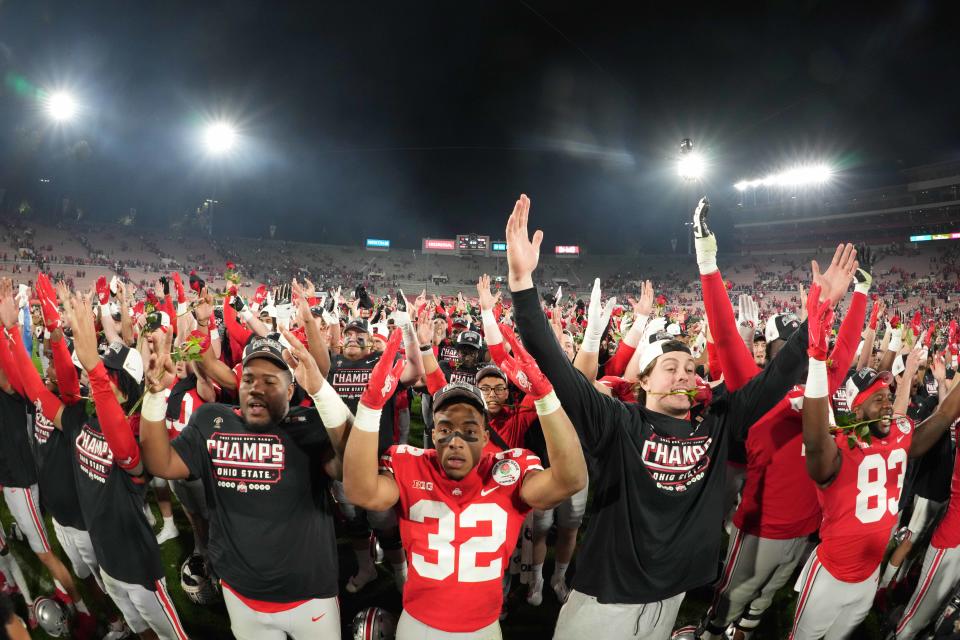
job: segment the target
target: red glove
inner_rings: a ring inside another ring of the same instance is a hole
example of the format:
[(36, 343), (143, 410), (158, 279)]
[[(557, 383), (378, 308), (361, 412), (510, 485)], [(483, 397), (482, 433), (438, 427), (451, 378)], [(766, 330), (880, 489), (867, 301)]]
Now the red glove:
[(42, 314), (46, 330), (52, 333), (56, 329), (62, 326), (61, 320), (57, 304), (57, 296), (47, 276), (38, 272), (35, 289), (41, 305)]
[(519, 343), (510, 328), (501, 327), (504, 340), (510, 344), (513, 355), (506, 356), (500, 366), (509, 379), (525, 393), (529, 395), (535, 400), (539, 400), (553, 391), (553, 387), (539, 368), (535, 360)]
[(110, 293), (106, 278), (104, 276), (100, 276), (96, 282), (96, 291), (100, 305), (108, 305)]
[(388, 339), (386, 347), (378, 362), (371, 373), (369, 380), (360, 400), (363, 405), (373, 410), (381, 410), (392, 396), (398, 385), (400, 376), (406, 363), (403, 359), (393, 364), (400, 347), (402, 338), (402, 332), (395, 329)]
[(184, 288), (181, 277), (179, 272), (173, 272), (171, 276), (175, 286), (177, 295), (177, 300), (178, 304), (184, 304), (187, 300)]
[(822, 303), (819, 301), (821, 287), (815, 282), (809, 289), (807, 305), (808, 319), (808, 355), (817, 360), (826, 361), (829, 350), (829, 343), (828, 336), (832, 328), (834, 316), (832, 305), (828, 299)]
[(936, 333), (936, 324), (932, 322), (931, 323), (924, 339), (924, 346), (928, 349), (930, 348), (934, 334)]
[(265, 285), (260, 285), (256, 291), (254, 297), (254, 301), (258, 306), (262, 306), (266, 299), (267, 295), (267, 289)]
[(957, 332), (958, 326), (957, 321), (954, 319), (949, 322), (948, 337), (947, 344), (957, 344)]
[(900, 314), (896, 313), (891, 316), (890, 323), (891, 328), (896, 329), (900, 327), (901, 321)]
[(911, 323), (913, 331), (914, 337), (919, 337), (921, 333), (922, 319), (921, 312), (917, 311), (914, 316)]
[(878, 321), (879, 309), (880, 305), (879, 301), (875, 301), (873, 305), (871, 315), (869, 321), (869, 329), (874, 331), (877, 329)]

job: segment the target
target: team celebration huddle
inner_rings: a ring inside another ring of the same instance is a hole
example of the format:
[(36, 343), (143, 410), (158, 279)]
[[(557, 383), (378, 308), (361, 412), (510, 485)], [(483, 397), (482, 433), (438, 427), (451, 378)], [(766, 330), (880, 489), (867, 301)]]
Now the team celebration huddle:
[[(55, 586), (52, 596), (33, 593), (7, 543), (0, 558), (5, 593), (25, 600), (28, 624), (54, 636), (181, 639), (195, 637), (170, 593), (182, 590), (190, 607), (225, 607), (232, 636), (242, 640), (309, 638), (487, 639), (524, 636), (510, 631), (512, 610), (559, 602), (552, 638), (751, 638), (776, 598), (791, 599), (790, 639), (846, 638), (876, 609), (884, 638), (915, 638), (943, 615), (960, 576), (960, 467), (953, 464), (960, 395), (956, 388), (958, 324), (900, 318), (872, 290), (877, 255), (868, 246), (839, 245), (827, 265), (812, 261), (797, 306), (760, 318), (758, 301), (741, 294), (734, 314), (705, 197), (691, 214), (702, 317), (670, 306), (649, 280), (624, 305), (604, 296), (597, 278), (586, 301), (535, 287), (543, 232), (531, 232), (531, 200), (522, 194), (505, 224), (507, 278), (478, 275), (475, 295), (410, 297), (398, 289), (381, 297), (298, 281), (245, 291), (241, 263), (228, 263), (220, 290), (197, 274), (166, 273), (143, 292), (118, 277), (99, 276), (90, 289), (73, 290), (42, 272), (0, 281), (3, 495), (14, 527)], [(402, 594), (402, 612), (373, 605), (343, 620), (338, 594), (359, 594), (386, 579)], [(173, 509), (186, 515), (195, 547), (174, 569), (180, 580), (169, 585), (160, 547), (178, 535)], [(677, 622), (686, 593), (712, 594), (688, 628)], [(26, 637), (7, 594), (8, 636)], [(413, 393), (422, 406), (423, 433), (409, 429)], [(347, 540), (357, 563), (338, 559), (338, 538)], [(554, 542), (552, 570), (545, 574), (548, 540)], [(153, 499), (164, 519), (154, 526)]]

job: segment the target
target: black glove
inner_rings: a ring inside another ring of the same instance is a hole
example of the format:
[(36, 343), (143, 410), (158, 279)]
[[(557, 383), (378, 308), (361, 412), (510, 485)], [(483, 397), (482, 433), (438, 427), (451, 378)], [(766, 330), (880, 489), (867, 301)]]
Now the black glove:
[(242, 313), (246, 307), (246, 303), (242, 297), (239, 294), (234, 296), (233, 295), (230, 305), (237, 313)]
[(872, 269), (875, 259), (869, 246), (861, 245), (857, 250), (858, 267), (854, 275), (855, 280), (858, 285), (863, 285), (868, 288), (872, 283)]
[(693, 224), (694, 238), (704, 238), (712, 234), (707, 226), (707, 222), (710, 206), (708, 199), (704, 196), (699, 202), (694, 213)]
[(164, 296), (170, 295), (170, 284), (169, 280), (167, 276), (160, 276), (158, 280), (162, 285)]
[(404, 296), (399, 289), (396, 293), (396, 301), (397, 303), (396, 310), (402, 312), (408, 312), (408, 307), (407, 302)]

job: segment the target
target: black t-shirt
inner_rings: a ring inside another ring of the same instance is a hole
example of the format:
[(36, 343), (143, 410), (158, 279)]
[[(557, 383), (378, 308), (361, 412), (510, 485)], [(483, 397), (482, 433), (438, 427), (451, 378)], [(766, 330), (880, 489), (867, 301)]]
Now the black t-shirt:
[(0, 392), (0, 440), (4, 463), (0, 468), (5, 475), (0, 481), (3, 486), (25, 488), (37, 483), (37, 471), (30, 440), (30, 429), (28, 410), (28, 404), (18, 393), (11, 394)]
[[(371, 353), (357, 360), (352, 360), (343, 355), (337, 355), (332, 358), (330, 370), (327, 379), (343, 400), (353, 414), (356, 414), (360, 398), (368, 382), (373, 369), (380, 360), (381, 353)], [(384, 406), (381, 415), (378, 448), (378, 454), (382, 456), (393, 443), (394, 425), (394, 409), (396, 393), (403, 389), (399, 385), (397, 390)]]
[(80, 530), (87, 530), (78, 499), (76, 480), (73, 469), (74, 449), (74, 442), (45, 417), (38, 406), (34, 413), (34, 447), (39, 477), (38, 481), (41, 501), (44, 507), (61, 525)]
[(323, 470), (323, 459), (331, 444), (315, 408), (293, 407), (281, 423), (260, 431), (250, 430), (235, 408), (210, 402), (198, 408), (179, 437), (171, 443), (193, 475), (203, 480), (207, 504), (212, 505), (209, 556), (217, 574), (233, 589), (248, 598), (271, 602), (286, 602), (337, 596), (338, 557), (327, 477)]
[(453, 364), (446, 361), (439, 362), (439, 367), (446, 379), (448, 384), (458, 382), (465, 382), (475, 386), (476, 375), (482, 366), (486, 366), (487, 363), (482, 362), (478, 362), (474, 365), (466, 366), (461, 363)]
[(438, 349), (437, 360), (441, 363), (447, 362), (454, 366), (459, 363), (461, 357), (454, 340), (449, 339), (444, 339), (437, 345)]
[[(912, 507), (913, 496), (917, 495), (938, 502), (946, 502), (950, 496), (950, 487), (953, 470), (954, 456), (949, 428), (932, 447), (922, 457), (909, 459), (900, 504), (901, 511)], [(921, 384), (916, 395), (912, 396), (906, 413), (916, 424), (920, 424), (934, 413), (938, 404), (938, 398), (935, 382), (932, 389), (925, 384)]]
[(156, 582), (164, 576), (159, 547), (154, 534), (143, 513), (147, 477), (134, 478), (113, 462), (113, 454), (101, 430), (96, 413), (88, 416), (85, 401), (65, 408), (61, 418), (63, 434), (74, 443), (74, 470), (80, 507), (99, 563), (106, 573), (118, 580), (156, 590)]

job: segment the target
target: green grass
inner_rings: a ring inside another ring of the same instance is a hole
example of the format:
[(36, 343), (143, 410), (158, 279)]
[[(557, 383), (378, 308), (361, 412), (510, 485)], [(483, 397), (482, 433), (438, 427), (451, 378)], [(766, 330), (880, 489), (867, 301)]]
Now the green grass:
[[(200, 607), (189, 601), (180, 589), (179, 570), (181, 563), (193, 549), (192, 531), (181, 509), (176, 505), (174, 511), (180, 537), (162, 544), (161, 551), (169, 589), (186, 630), (194, 640), (216, 640), (232, 638), (226, 613), (222, 603), (212, 607)], [(504, 638), (511, 639), (537, 640), (551, 638), (560, 606), (548, 585), (553, 563), (551, 550), (545, 565), (544, 603), (536, 609), (525, 603), (525, 586), (515, 584), (508, 601), (510, 613), (503, 625)], [(380, 568), (381, 578), (356, 595), (348, 594), (342, 587), (357, 567), (346, 537), (338, 537), (340, 565), (341, 619), (346, 628), (342, 637), (350, 638), (348, 625), (356, 611), (368, 606), (381, 606), (399, 615), (401, 608), (401, 598), (394, 586), (389, 570)], [(796, 597), (791, 581), (779, 593), (754, 637), (758, 640), (785, 638), (790, 630)], [(19, 561), (34, 595), (52, 593), (52, 582), (26, 544), (10, 540), (11, 549)], [(712, 594), (709, 589), (701, 589), (687, 594), (679, 613), (676, 627), (697, 623), (709, 604)], [(873, 612), (851, 637), (865, 640), (880, 637), (879, 617)], [(412, 410), (411, 441), (414, 445), (422, 442), (422, 425), (419, 401), (415, 400)], [(48, 517), (48, 532), (56, 553), (68, 563), (57, 542)], [(0, 516), (8, 532), (11, 518), (5, 504), (0, 506)], [(32, 634), (32, 638), (48, 638), (38, 629)], [(569, 572), (570, 577), (576, 572), (576, 556)], [(161, 519), (154, 501), (152, 508), (159, 523)], [(920, 554), (924, 548), (918, 545)]]

